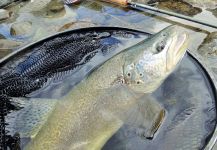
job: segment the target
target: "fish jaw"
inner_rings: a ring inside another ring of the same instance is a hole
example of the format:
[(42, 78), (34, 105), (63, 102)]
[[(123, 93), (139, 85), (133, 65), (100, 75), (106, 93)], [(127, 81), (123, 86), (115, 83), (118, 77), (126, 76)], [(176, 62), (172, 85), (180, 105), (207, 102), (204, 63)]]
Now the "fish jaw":
[(168, 73), (169, 74), (174, 70), (177, 65), (182, 59), (183, 58), (185, 53), (186, 53), (188, 42), (188, 37), (187, 33), (184, 32), (180, 30), (177, 30), (179, 31), (175, 31), (178, 33), (174, 35), (172, 39), (172, 42), (168, 50), (167, 49), (166, 60), (166, 70)]
[[(142, 48), (141, 46), (133, 52), (137, 54), (133, 56), (128, 56), (130, 59), (126, 58), (126, 63), (123, 68), (125, 83), (132, 89), (137, 92), (146, 93), (150, 93), (157, 89), (161, 84), (167, 77), (176, 67), (183, 57), (186, 51), (188, 45), (187, 42), (187, 35), (181, 27), (175, 26), (170, 26), (156, 34), (150, 38), (145, 41)], [(129, 55), (133, 55), (131, 52)]]

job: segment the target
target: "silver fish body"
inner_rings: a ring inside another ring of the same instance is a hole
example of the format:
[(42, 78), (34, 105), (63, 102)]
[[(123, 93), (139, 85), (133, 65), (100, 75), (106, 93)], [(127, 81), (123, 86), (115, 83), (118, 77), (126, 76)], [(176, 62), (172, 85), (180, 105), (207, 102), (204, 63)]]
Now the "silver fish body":
[(101, 149), (106, 142), (123, 124), (129, 120), (129, 112), (142, 101), (143, 108), (149, 108), (140, 112), (144, 118), (138, 124), (142, 126), (146, 135), (151, 135), (150, 131), (155, 132), (161, 122), (158, 117), (162, 115), (163, 109), (160, 105), (153, 101), (149, 101), (145, 99), (141, 99), (145, 94), (153, 92), (165, 79), (174, 69), (183, 56), (186, 50), (187, 35), (176, 26), (172, 26), (163, 30), (149, 39), (142, 42), (122, 52), (109, 60), (93, 72), (87, 78), (82, 81), (66, 96), (57, 102), (53, 111), (46, 122), (37, 134), (25, 148), (26, 149), (35, 150), (44, 149), (48, 150), (63, 149)]

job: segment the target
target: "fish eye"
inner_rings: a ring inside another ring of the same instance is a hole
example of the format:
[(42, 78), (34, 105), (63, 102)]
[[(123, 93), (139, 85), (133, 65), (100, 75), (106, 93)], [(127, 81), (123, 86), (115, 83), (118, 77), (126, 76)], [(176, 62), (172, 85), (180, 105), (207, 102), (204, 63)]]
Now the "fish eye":
[(142, 73), (139, 74), (141, 78), (143, 75)]
[(156, 49), (158, 53), (162, 51), (165, 47), (165, 44), (162, 42), (158, 44), (156, 48)]

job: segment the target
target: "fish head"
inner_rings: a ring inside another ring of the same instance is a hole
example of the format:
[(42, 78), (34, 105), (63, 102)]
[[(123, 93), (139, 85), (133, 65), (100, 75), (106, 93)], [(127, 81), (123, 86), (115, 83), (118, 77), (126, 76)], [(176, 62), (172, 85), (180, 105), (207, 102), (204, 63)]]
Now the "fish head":
[(139, 47), (139, 50), (132, 52), (130, 58), (126, 60), (125, 64), (123, 68), (124, 78), (125, 83), (133, 90), (139, 92), (148, 93), (152, 92), (158, 88), (171, 72), (172, 72), (183, 57), (186, 51), (188, 38), (187, 33), (181, 27), (175, 26), (169, 26), (163, 30), (149, 38), (149, 39), (145, 41), (143, 45)]

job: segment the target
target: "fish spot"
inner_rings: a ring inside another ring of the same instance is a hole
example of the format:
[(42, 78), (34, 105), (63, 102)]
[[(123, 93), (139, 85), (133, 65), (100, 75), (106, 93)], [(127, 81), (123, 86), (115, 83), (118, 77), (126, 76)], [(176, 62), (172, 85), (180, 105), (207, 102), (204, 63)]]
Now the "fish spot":
[(123, 85), (125, 83), (123, 79), (122, 78), (121, 82)]

